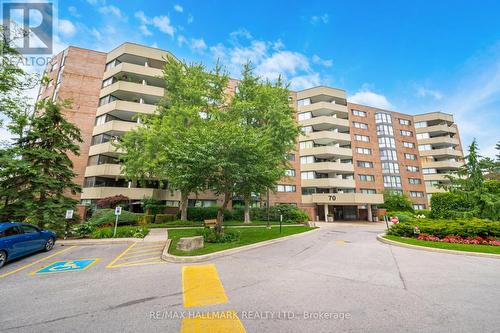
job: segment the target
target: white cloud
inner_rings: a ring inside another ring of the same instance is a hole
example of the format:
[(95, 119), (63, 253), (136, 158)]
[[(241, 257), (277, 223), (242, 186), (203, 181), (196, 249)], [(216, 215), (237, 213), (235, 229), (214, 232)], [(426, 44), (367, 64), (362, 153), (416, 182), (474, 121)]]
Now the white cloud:
[(319, 73), (314, 73), (312, 74), (304, 75), (293, 77), (289, 80), (291, 81), (290, 88), (294, 90), (300, 90), (309, 88), (320, 85), (321, 81)]
[(422, 87), (418, 87), (417, 90), (417, 95), (420, 97), (428, 97), (428, 96), (432, 97), (437, 100), (441, 100), (443, 98), (443, 94), (440, 92), (436, 90), (433, 90)]
[(152, 25), (162, 32), (167, 34), (173, 37), (175, 32), (175, 28), (172, 25), (169, 17), (164, 15), (160, 16), (156, 16), (151, 18), (145, 15), (144, 11), (138, 11), (133, 15), (140, 21), (141, 25), (139, 28), (144, 35), (148, 36), (152, 34), (147, 27), (148, 25)]
[(393, 106), (384, 95), (378, 94), (366, 88), (363, 88), (357, 92), (353, 95), (348, 98), (349, 101), (353, 103), (361, 104), (370, 106), (383, 109), (392, 109)]
[(149, 24), (151, 23), (149, 19), (148, 19), (143, 11), (139, 11), (134, 14), (134, 16), (143, 24)]
[(104, 15), (113, 15), (118, 18), (122, 20), (126, 20), (127, 19), (126, 17), (121, 11), (118, 7), (111, 5), (106, 5), (108, 6), (103, 6), (99, 8), (99, 12)]
[(76, 7), (74, 6), (69, 6), (68, 8), (68, 12), (73, 16), (77, 18), (80, 18), (81, 16), (78, 11)]
[(181, 46), (182, 46), (188, 42), (185, 36), (181, 35), (180, 34), (177, 38), (178, 45)]
[(152, 45), (151, 43), (151, 47), (156, 48), (158, 48), (158, 45), (155, 41)]
[(174, 10), (181, 13), (183, 12), (183, 7), (181, 5), (177, 4), (175, 5), (174, 6)]
[(207, 50), (207, 46), (204, 40), (203, 39), (199, 39), (191, 38), (190, 43), (190, 49), (195, 52), (203, 52), (206, 48)]
[(144, 36), (151, 36), (152, 34), (152, 33), (147, 27), (145, 24), (141, 24), (139, 27), (139, 29)]
[(61, 36), (65, 38), (69, 38), (74, 36), (76, 32), (76, 29), (74, 25), (71, 21), (64, 19), (59, 19), (58, 22), (58, 31)]
[(276, 79), (280, 75), (287, 73), (294, 76), (300, 71), (304, 71), (309, 72), (310, 70), (309, 62), (306, 56), (302, 54), (296, 52), (286, 51), (280, 51), (273, 54), (265, 59), (257, 66), (256, 71), (257, 74), (270, 79)]
[(329, 16), (326, 12), (325, 14), (312, 16), (310, 19), (310, 22), (314, 25), (318, 24), (319, 23), (327, 24), (329, 21)]
[(187, 23), (189, 24), (193, 23), (194, 19), (193, 15), (191, 14), (189, 14), (187, 19)]
[(313, 55), (312, 60), (315, 63), (325, 67), (331, 67), (333, 64), (333, 60), (329, 59), (323, 59), (318, 56), (319, 55)]

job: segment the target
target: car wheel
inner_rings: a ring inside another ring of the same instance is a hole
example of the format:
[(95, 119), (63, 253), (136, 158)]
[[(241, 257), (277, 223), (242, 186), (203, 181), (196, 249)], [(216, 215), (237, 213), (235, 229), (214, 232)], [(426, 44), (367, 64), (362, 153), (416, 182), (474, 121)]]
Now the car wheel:
[(7, 259), (7, 255), (5, 251), (0, 251), (0, 268), (6, 263)]
[(53, 247), (55, 242), (53, 237), (50, 237), (47, 241), (44, 248), (45, 251), (49, 251), (52, 250)]

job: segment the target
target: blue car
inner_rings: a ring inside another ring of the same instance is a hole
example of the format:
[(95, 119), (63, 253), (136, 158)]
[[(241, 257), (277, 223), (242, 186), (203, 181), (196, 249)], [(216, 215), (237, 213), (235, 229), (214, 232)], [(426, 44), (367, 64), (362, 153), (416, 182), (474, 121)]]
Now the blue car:
[(0, 222), (0, 268), (8, 261), (42, 250), (49, 251), (53, 248), (56, 240), (56, 234), (53, 232), (48, 230), (44, 230), (27, 223), (11, 222)]

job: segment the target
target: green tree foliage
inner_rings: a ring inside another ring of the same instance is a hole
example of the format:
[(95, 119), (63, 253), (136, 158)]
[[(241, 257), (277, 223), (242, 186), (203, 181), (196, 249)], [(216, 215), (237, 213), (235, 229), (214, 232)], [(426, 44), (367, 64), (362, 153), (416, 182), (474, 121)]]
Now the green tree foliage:
[(82, 189), (72, 181), (75, 176), (72, 163), (67, 154), (79, 155), (79, 143), (82, 142), (79, 129), (64, 118), (60, 109), (69, 105), (46, 101), (37, 105), (37, 115), (29, 122), (29, 129), (24, 135), (16, 140), (13, 145), (2, 151), (1, 155), (0, 180), (0, 199), (3, 204), (0, 211), (0, 218), (4, 220), (12, 219), (21, 220), (26, 218), (42, 227), (64, 219), (64, 211), (69, 208), (73, 208), (77, 201), (67, 197), (67, 193), (77, 193)]
[(394, 191), (388, 190), (383, 191), (384, 200), (384, 204), (378, 206), (381, 208), (385, 208), (389, 211), (401, 211), (401, 212), (405, 211), (412, 212), (414, 211), (412, 203), (406, 195)]

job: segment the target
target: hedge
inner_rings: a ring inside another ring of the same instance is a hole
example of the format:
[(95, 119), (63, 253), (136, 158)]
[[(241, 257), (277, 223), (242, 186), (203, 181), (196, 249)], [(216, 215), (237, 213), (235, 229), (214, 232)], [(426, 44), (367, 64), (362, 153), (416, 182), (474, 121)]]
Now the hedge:
[(177, 218), (176, 214), (157, 214), (155, 219), (154, 222), (155, 223), (161, 223), (175, 221)]
[[(108, 225), (114, 225), (116, 217), (114, 213), (116, 211), (113, 209), (100, 209), (95, 211), (93, 216), (86, 222), (96, 227)], [(133, 213), (122, 209), (121, 215), (119, 216), (118, 223), (120, 225), (138, 225), (139, 221), (145, 214)]]
[(149, 215), (143, 214), (139, 221), (139, 224), (143, 225), (146, 224), (150, 224), (154, 223), (155, 219), (155, 215)]
[(500, 223), (494, 221), (483, 219), (471, 218), (473, 219), (447, 220), (443, 219), (439, 220), (423, 219), (410, 222), (403, 222), (391, 226), (387, 233), (389, 235), (405, 237), (415, 237), (415, 227), (418, 226), (420, 233), (423, 233), (443, 238), (447, 236), (474, 237), (480, 236), (484, 238), (491, 237), (500, 238)]
[(466, 199), (464, 195), (458, 193), (450, 192), (444, 192), (442, 193), (435, 193), (432, 195), (430, 203), (431, 207), (430, 217), (435, 218), (448, 218), (450, 219), (464, 217), (468, 217), (468, 213), (472, 215), (472, 211), (471, 213)]

